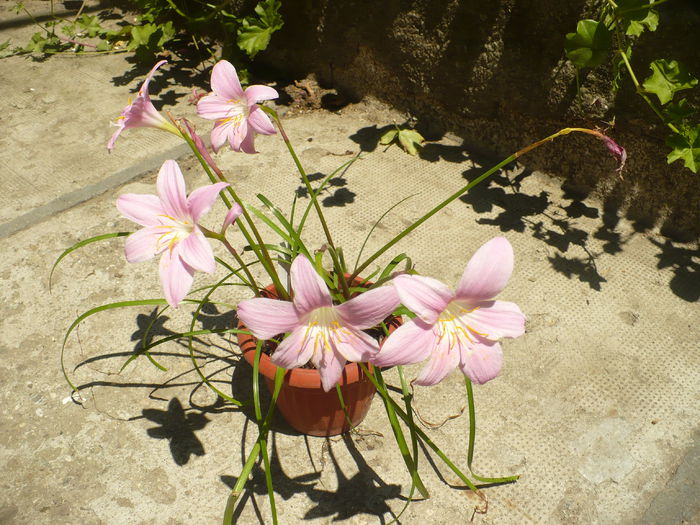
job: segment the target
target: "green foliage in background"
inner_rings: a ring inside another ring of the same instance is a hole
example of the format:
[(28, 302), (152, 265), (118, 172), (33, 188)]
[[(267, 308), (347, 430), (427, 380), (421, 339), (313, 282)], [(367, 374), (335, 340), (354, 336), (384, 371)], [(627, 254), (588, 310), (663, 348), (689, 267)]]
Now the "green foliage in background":
[(612, 57), (613, 89), (618, 90), (623, 77), (627, 74), (639, 95), (643, 98), (650, 108), (671, 132), (666, 141), (671, 150), (667, 157), (668, 164), (681, 159), (686, 167), (696, 174), (700, 166), (700, 124), (689, 118), (696, 112), (690, 106), (686, 98), (680, 98), (676, 93), (696, 87), (699, 81), (685, 65), (671, 59), (655, 59), (648, 66), (650, 73), (641, 83), (631, 65), (634, 44), (645, 31), (656, 31), (659, 26), (659, 15), (656, 8), (670, 0), (606, 0), (598, 20), (587, 19), (579, 21), (575, 32), (566, 34), (565, 49), (567, 57), (577, 69), (577, 83), (579, 70), (599, 66)]
[[(10, 40), (0, 43), (0, 57), (21, 54), (39, 55), (45, 57), (58, 53), (78, 53), (133, 52), (139, 62), (152, 64), (160, 54), (176, 53), (190, 46), (205, 51), (205, 57), (226, 58), (239, 65), (243, 65), (261, 51), (266, 49), (274, 32), (282, 28), (283, 22), (280, 12), (281, 2), (277, 0), (264, 0), (257, 2), (251, 12), (235, 12), (231, 10), (232, 1), (215, 4), (200, 0), (130, 0), (139, 15), (132, 22), (122, 18), (114, 28), (109, 29), (104, 26), (110, 10), (93, 16), (83, 13), (85, 1), (74, 17), (64, 18), (56, 16), (44, 23), (39, 23), (20, 1), (15, 5), (14, 10), (18, 15), (22, 13), (32, 18), (39, 29), (25, 46), (10, 48)], [(245, 79), (246, 73), (244, 69), (241, 73)], [(53, 14), (53, 0), (50, 5)]]

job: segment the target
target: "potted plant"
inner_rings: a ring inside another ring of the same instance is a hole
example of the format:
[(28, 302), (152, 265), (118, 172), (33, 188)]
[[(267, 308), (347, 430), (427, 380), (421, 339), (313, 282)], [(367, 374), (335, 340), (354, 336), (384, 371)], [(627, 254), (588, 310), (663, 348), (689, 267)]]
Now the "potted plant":
[[(198, 99), (198, 116), (214, 121), (210, 145), (215, 153), (227, 144), (236, 151), (254, 155), (256, 135), (281, 134), (310, 198), (301, 214), (287, 216), (260, 194), (265, 211), (246, 203), (228, 181), (190, 122), (157, 112), (150, 100), (147, 86), (163, 60), (150, 71), (135, 100), (122, 111), (107, 149), (111, 150), (124, 129), (149, 126), (177, 135), (189, 145), (212, 183), (187, 194), (184, 176), (175, 160), (164, 161), (157, 178), (156, 195), (124, 194), (115, 203), (121, 214), (141, 227), (134, 232), (116, 232), (87, 239), (65, 250), (56, 263), (77, 248), (108, 238), (125, 236), (126, 260), (136, 263), (159, 257), (159, 273), (164, 299), (112, 303), (86, 311), (69, 328), (63, 342), (83, 319), (100, 311), (127, 305), (156, 304), (176, 308), (183, 303), (196, 304), (195, 321), (202, 307), (227, 290), (222, 286), (233, 281), (249, 288), (251, 297), (235, 305), (240, 324), (224, 329), (197, 332), (236, 334), (245, 358), (252, 366), (253, 402), (259, 435), (227, 502), (224, 519), (228, 524), (256, 460), (262, 458), (273, 520), (277, 522), (267, 440), (276, 406), (296, 429), (316, 436), (351, 431), (367, 413), (367, 404), (356, 406), (355, 401), (370, 402), (376, 391), (385, 408), (387, 420), (411, 478), (410, 500), (416, 490), (424, 497), (429, 497), (416, 466), (419, 444), (429, 448), (475, 493), (483, 498), (476, 482), (495, 484), (516, 481), (517, 475), (486, 479), (471, 472), (475, 430), (475, 411), (471, 383), (483, 384), (499, 375), (504, 357), (499, 340), (523, 335), (525, 316), (514, 303), (494, 299), (505, 288), (514, 266), (514, 251), (505, 237), (495, 237), (476, 250), (454, 289), (429, 276), (416, 274), (407, 255), (399, 255), (383, 266), (376, 265), (380, 257), (419, 226), (481, 181), (527, 152), (558, 137), (575, 131), (596, 135), (623, 163), (625, 151), (598, 130), (566, 128), (518, 151), (444, 199), (351, 269), (346, 263), (342, 248), (336, 244), (317, 197), (330, 175), (314, 189), (275, 111), (259, 103), (278, 97), (271, 86), (253, 85), (243, 90), (233, 65), (222, 60), (212, 68), (211, 93)], [(470, 419), (467, 465), (470, 476), (446, 455), (413, 420), (411, 386), (432, 386), (457, 368), (464, 374)], [(315, 213), (326, 237), (324, 246), (310, 246), (305, 239), (305, 224), (310, 213)], [(219, 198), (228, 209), (217, 232), (202, 226), (201, 221)], [(219, 265), (225, 274), (219, 281), (191, 293), (196, 271), (213, 274)], [(398, 400), (385, 383), (382, 370), (396, 366), (401, 385)], [(258, 387), (259, 376), (264, 375), (272, 396), (270, 406), (264, 414)], [(244, 250), (236, 250), (226, 235), (235, 224), (247, 242)], [(418, 362), (426, 363), (416, 378), (409, 381), (401, 367)], [(229, 261), (215, 259), (210, 242), (220, 242), (231, 256)], [(211, 385), (192, 358), (203, 382), (226, 401), (242, 404)], [(311, 398), (298, 399), (302, 379), (311, 378)], [(144, 351), (174, 337), (194, 337), (194, 328), (144, 346)], [(253, 214), (278, 238), (272, 242), (259, 229)], [(320, 413), (298, 423), (293, 417), (308, 414), (311, 405), (321, 408)], [(267, 282), (255, 277), (251, 266), (259, 264)], [(78, 391), (63, 367), (64, 374), (73, 391)]]

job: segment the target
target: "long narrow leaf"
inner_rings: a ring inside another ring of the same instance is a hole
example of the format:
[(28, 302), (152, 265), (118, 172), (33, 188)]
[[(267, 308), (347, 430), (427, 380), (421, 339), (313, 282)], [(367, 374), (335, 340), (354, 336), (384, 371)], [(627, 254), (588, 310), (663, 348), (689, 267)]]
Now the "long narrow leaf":
[[(337, 168), (323, 179), (319, 186), (314, 191), (314, 195), (317, 197), (326, 185), (336, 174), (342, 170), (346, 170), (356, 161), (362, 158), (360, 152), (357, 155)], [(310, 198), (310, 200), (306, 207), (299, 225), (296, 230), (299, 236), (301, 234), (307, 218), (313, 206), (313, 198)]]
[(67, 255), (76, 250), (89, 244), (103, 240), (131, 235), (131, 232), (115, 232), (113, 233), (103, 234), (87, 239), (78, 242), (64, 251), (55, 261), (51, 269), (49, 277), (49, 291), (51, 291), (52, 277), (55, 270), (58, 265)]
[(481, 482), (498, 484), (512, 482), (519, 479), (519, 475), (503, 477), (485, 477), (477, 475), (472, 468), (472, 464), (475, 444), (476, 420), (474, 398), (472, 384), (469, 378), (465, 376), (465, 383), (467, 392), (469, 416), (469, 436), (467, 460), (468, 467), (473, 477)]
[(361, 256), (367, 243), (371, 237), (373, 233), (376, 228), (389, 213), (394, 209), (409, 199), (417, 195), (418, 194), (413, 194), (404, 198), (393, 205), (385, 211), (373, 225), (366, 236), (363, 242), (359, 251), (354, 265), (353, 272), (354, 274), (358, 266)]
[(134, 306), (157, 305), (167, 304), (164, 299), (148, 299), (146, 300), (126, 301), (107, 304), (89, 310), (80, 315), (70, 326), (65, 334), (60, 355), (60, 361), (61, 367), (65, 380), (74, 392), (78, 391), (77, 387), (73, 384), (68, 376), (65, 366), (64, 356), (65, 352), (65, 348), (68, 338), (74, 329), (86, 318), (99, 312), (111, 309)]
[[(196, 372), (204, 384), (217, 395), (222, 399), (238, 406), (242, 406), (243, 403), (232, 397), (224, 393), (213, 385), (204, 374), (199, 365), (194, 354), (193, 336), (188, 336), (188, 346), (190, 357)], [(190, 326), (190, 331), (194, 331), (194, 328), (204, 304), (210, 304), (209, 297), (219, 288), (225, 284), (227, 280), (231, 277), (232, 272), (222, 278), (215, 284), (211, 286), (194, 312)]]
[[(395, 407), (385, 387), (381, 373), (378, 367), (373, 368), (376, 377), (376, 386), (384, 401), (386, 411), (398, 446), (412, 480), (412, 484), (416, 487), (423, 497), (428, 498), (430, 497), (428, 490), (424, 485), (417, 470), (416, 464), (408, 448), (399, 423), (396, 417)], [(370, 372), (363, 366), (366, 376)]]
[(281, 225), (286, 231), (293, 242), (289, 242), (291, 251), (295, 254), (300, 252), (309, 257), (309, 252), (298, 233), (278, 208), (262, 194), (258, 194), (257, 196), (259, 200), (264, 203), (277, 219)]
[(262, 221), (279, 236), (290, 244), (293, 244), (293, 239), (285, 232), (273, 221), (263, 212), (255, 207), (251, 205), (246, 205), (247, 209), (248, 209), (257, 217)]

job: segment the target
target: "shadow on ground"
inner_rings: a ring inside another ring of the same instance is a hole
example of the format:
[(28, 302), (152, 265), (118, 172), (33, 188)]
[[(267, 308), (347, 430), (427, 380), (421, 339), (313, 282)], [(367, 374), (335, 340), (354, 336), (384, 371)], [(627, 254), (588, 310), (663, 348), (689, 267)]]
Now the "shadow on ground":
[[(613, 195), (599, 208), (584, 202), (590, 192), (572, 186), (565, 181), (561, 185), (564, 195), (556, 203), (546, 191), (525, 191), (522, 182), (533, 173), (512, 163), (459, 198), (482, 216), (476, 222), (499, 227), (502, 232), (516, 231), (529, 234), (556, 251), (548, 259), (553, 269), (571, 279), (576, 279), (589, 285), (592, 290), (601, 291), (606, 280), (599, 272), (596, 263), (598, 257), (604, 253), (614, 255), (621, 252), (634, 235), (642, 234), (652, 228), (653, 222), (641, 217), (625, 217), (631, 220), (634, 232), (622, 233), (616, 228), (623, 216), (617, 195)], [(700, 300), (700, 250), (691, 248), (686, 244), (678, 247), (671, 238), (662, 243), (649, 239), (659, 250), (657, 268), (673, 268), (674, 276), (669, 285), (674, 294), (686, 301), (693, 302)], [(440, 160), (457, 163), (470, 160), (479, 166), (489, 166), (497, 163), (491, 158), (467, 152), (466, 148), (427, 142), (419, 153), (421, 159), (431, 162)], [(365, 152), (375, 151), (383, 134), (392, 129), (393, 125), (378, 127), (374, 125), (360, 129), (350, 137)], [(414, 127), (427, 137), (438, 141), (441, 137), (439, 132), (409, 121), (398, 126)], [(486, 170), (480, 167), (466, 170), (462, 175), (468, 181), (472, 181)], [(577, 225), (577, 219), (592, 219), (598, 222), (594, 228), (583, 229)], [(593, 239), (603, 242), (598, 251), (591, 247)]]
[[(387, 523), (387, 517), (396, 518), (387, 502), (394, 499), (406, 499), (401, 496), (401, 486), (397, 484), (387, 484), (372, 468), (366, 461), (353, 440), (352, 434), (346, 434), (337, 438), (325, 438), (320, 465), (315, 465), (310, 448), (310, 440), (319, 438), (303, 437), (312, 472), (291, 477), (285, 472), (281, 463), (274, 432), (272, 438), (272, 448), (270, 460), (276, 495), (286, 501), (298, 494), (305, 494), (309, 501), (315, 504), (304, 514), (304, 519), (325, 518), (329, 521), (343, 521), (362, 514), (376, 516), (379, 523)], [(257, 498), (264, 497), (263, 505), (267, 505), (267, 487), (264, 473), (259, 464), (252, 471), (252, 480), (248, 482), (250, 489), (237, 504), (233, 516), (234, 523), (239, 517), (249, 498), (260, 521), (263, 522)], [(355, 463), (357, 470), (350, 478), (345, 474), (334, 451), (335, 447), (344, 447)], [(325, 487), (321, 479), (324, 469), (332, 468), (336, 478), (337, 488), (331, 490)], [(238, 477), (223, 475), (220, 480), (232, 489)]]

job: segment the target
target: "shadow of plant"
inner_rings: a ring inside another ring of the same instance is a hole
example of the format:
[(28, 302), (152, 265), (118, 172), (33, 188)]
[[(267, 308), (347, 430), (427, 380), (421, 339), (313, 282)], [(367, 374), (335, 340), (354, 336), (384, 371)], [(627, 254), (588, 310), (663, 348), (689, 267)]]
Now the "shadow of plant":
[[(355, 201), (356, 194), (346, 187), (348, 183), (345, 177), (346, 170), (343, 170), (340, 175), (330, 178), (319, 194), (321, 196), (326, 195), (320, 202), (325, 207), (342, 207)], [(306, 175), (311, 183), (318, 182), (324, 179), (328, 175), (318, 172)], [(295, 190), (298, 198), (308, 198), (308, 192), (305, 186), (301, 185)]]
[[(522, 181), (532, 173), (525, 170), (517, 172), (513, 166), (493, 175), (488, 183), (478, 185), (459, 199), (480, 213), (492, 213), (501, 210), (494, 218), (477, 218), (478, 223), (498, 226), (502, 232), (515, 231), (522, 233), (527, 232), (558, 251), (548, 259), (553, 269), (569, 278), (577, 278), (599, 292), (606, 279), (597, 271), (596, 260), (598, 255), (588, 246), (589, 232), (577, 227), (572, 219), (600, 217), (598, 209), (585, 204), (579, 195), (566, 189), (563, 198), (572, 201), (567, 205), (557, 205), (551, 201), (548, 193), (544, 191), (534, 194), (528, 194), (522, 188)], [(605, 240), (604, 252), (615, 253), (620, 252), (623, 241), (619, 233), (613, 231), (616, 223), (609, 212), (602, 224), (592, 236)], [(465, 179), (472, 180), (482, 173), (483, 169), (471, 169), (462, 173)]]
[(178, 466), (186, 465), (191, 456), (203, 456), (205, 452), (204, 447), (200, 440), (196, 437), (195, 432), (204, 428), (209, 420), (203, 413), (194, 411), (186, 413), (177, 397), (173, 397), (168, 404), (167, 410), (147, 409), (142, 410), (143, 417), (161, 426), (147, 429), (147, 434), (151, 437), (157, 439), (168, 439), (172, 458)]
[[(400, 485), (385, 483), (366, 461), (354, 442), (351, 434), (346, 434), (337, 439), (326, 438), (323, 445), (321, 465), (317, 467), (314, 463), (310, 449), (310, 438), (303, 435), (312, 472), (291, 477), (285, 472), (281, 464), (274, 434), (272, 434), (272, 449), (270, 459), (272, 476), (274, 481), (275, 494), (283, 499), (288, 500), (297, 494), (305, 494), (315, 505), (305, 513), (304, 519), (326, 518), (330, 521), (341, 521), (363, 514), (375, 515), (381, 523), (386, 523), (384, 515), (396, 516), (386, 502), (393, 499), (403, 499)], [(267, 496), (267, 489), (264, 473), (258, 464), (253, 472), (247, 493), (253, 500), (253, 504), (260, 520), (260, 514), (254, 496)], [(353, 476), (347, 477), (343, 471), (333, 450), (334, 444), (341, 440), (354, 461), (358, 470)], [(322, 473), (328, 466), (332, 467), (337, 477), (337, 489), (329, 490), (323, 486)], [(248, 499), (244, 497), (238, 503), (233, 516), (233, 522), (237, 522)], [(221, 481), (232, 488), (238, 479), (233, 476), (221, 476)]]
[(681, 298), (689, 302), (695, 302), (700, 300), (700, 250), (674, 246), (670, 240), (666, 240), (663, 244), (650, 238), (651, 243), (661, 250), (656, 256), (659, 260), (656, 267), (660, 269), (672, 267), (674, 271), (674, 277), (671, 279), (670, 286), (673, 292)]

